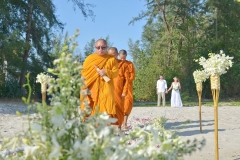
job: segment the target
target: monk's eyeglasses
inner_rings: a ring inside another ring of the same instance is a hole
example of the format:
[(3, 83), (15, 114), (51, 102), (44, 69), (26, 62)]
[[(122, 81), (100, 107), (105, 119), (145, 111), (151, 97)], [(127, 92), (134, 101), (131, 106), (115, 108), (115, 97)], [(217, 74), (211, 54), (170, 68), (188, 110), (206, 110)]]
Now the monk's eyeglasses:
[(103, 46), (94, 47), (98, 50), (100, 50), (100, 49), (104, 50), (108, 47)]

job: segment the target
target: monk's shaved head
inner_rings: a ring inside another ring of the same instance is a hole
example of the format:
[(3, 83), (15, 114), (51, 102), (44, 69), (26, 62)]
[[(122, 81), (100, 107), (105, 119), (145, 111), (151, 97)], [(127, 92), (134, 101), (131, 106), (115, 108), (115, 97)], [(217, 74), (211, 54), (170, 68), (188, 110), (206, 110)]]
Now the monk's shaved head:
[(119, 52), (118, 51), (116, 47), (111, 47), (107, 50), (109, 51), (110, 50), (114, 50), (115, 52)]
[(118, 55), (118, 51), (116, 47), (110, 47), (108, 50), (108, 54), (116, 57), (117, 59)]
[(126, 60), (127, 55), (127, 51), (125, 50), (120, 50), (119, 52), (119, 56), (121, 60)]
[(107, 46), (107, 41), (104, 39), (98, 39), (96, 42), (96, 44), (101, 41), (102, 42)]
[(122, 54), (127, 56), (127, 51), (125, 50), (121, 50), (120, 49), (119, 54)]

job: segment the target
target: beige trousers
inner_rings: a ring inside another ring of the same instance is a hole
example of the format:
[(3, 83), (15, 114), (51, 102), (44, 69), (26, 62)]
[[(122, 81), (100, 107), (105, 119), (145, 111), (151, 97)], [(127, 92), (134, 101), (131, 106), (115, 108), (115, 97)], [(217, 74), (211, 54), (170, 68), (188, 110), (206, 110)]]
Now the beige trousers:
[(160, 106), (161, 102), (161, 98), (162, 100), (163, 107), (165, 107), (165, 92), (158, 92), (158, 99), (157, 106)]

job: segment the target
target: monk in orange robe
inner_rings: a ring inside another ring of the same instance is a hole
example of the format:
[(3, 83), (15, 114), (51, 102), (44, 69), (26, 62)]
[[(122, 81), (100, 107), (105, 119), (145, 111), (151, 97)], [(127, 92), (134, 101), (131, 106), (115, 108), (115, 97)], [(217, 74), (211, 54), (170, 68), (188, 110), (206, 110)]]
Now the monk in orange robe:
[[(85, 78), (85, 86), (86, 87), (82, 88), (82, 91), (86, 90), (90, 90), (90, 94), (88, 95), (80, 95), (80, 102), (87, 100), (92, 110), (91, 115), (93, 115), (99, 112), (101, 113), (104, 112), (112, 116), (116, 114), (115, 102), (114, 95), (114, 89), (113, 80), (118, 74), (118, 64), (116, 58), (110, 55), (106, 54), (107, 48), (107, 42), (103, 39), (99, 39), (98, 41), (97, 39), (95, 46), (96, 52), (88, 56), (85, 60), (83, 64), (82, 77)], [(110, 81), (106, 82), (103, 77), (106, 76), (110, 79)], [(81, 108), (83, 111), (84, 107), (84, 103), (81, 104)]]
[[(116, 125), (118, 125), (120, 129), (124, 118), (124, 104), (125, 96), (127, 95), (129, 84), (128, 86), (129, 77), (128, 66), (128, 62), (125, 60), (118, 60), (118, 65), (119, 73), (117, 77), (118, 78), (114, 78), (114, 91), (116, 110), (116, 117), (114, 117), (118, 119)], [(108, 49), (108, 54), (115, 56), (117, 60), (118, 55), (118, 51), (117, 48), (113, 47), (112, 47)]]
[[(133, 107), (133, 82), (135, 78), (135, 71), (133, 63), (129, 61), (127, 61), (128, 65), (129, 76), (128, 89), (128, 93), (125, 98), (124, 107), (124, 114), (123, 129), (128, 129), (127, 125), (127, 121)], [(126, 60), (127, 54), (126, 50), (120, 50), (119, 54), (120, 58), (120, 59), (125, 60)]]

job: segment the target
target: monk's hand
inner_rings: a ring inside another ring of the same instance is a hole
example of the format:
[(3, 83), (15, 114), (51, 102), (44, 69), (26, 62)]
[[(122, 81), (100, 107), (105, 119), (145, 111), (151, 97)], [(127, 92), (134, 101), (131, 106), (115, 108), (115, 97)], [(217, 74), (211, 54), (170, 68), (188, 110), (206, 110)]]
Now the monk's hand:
[(124, 98), (125, 98), (126, 95), (124, 94), (123, 93), (121, 97)]
[(106, 75), (106, 71), (103, 69), (102, 69), (98, 71), (98, 74), (101, 76), (105, 76)]

